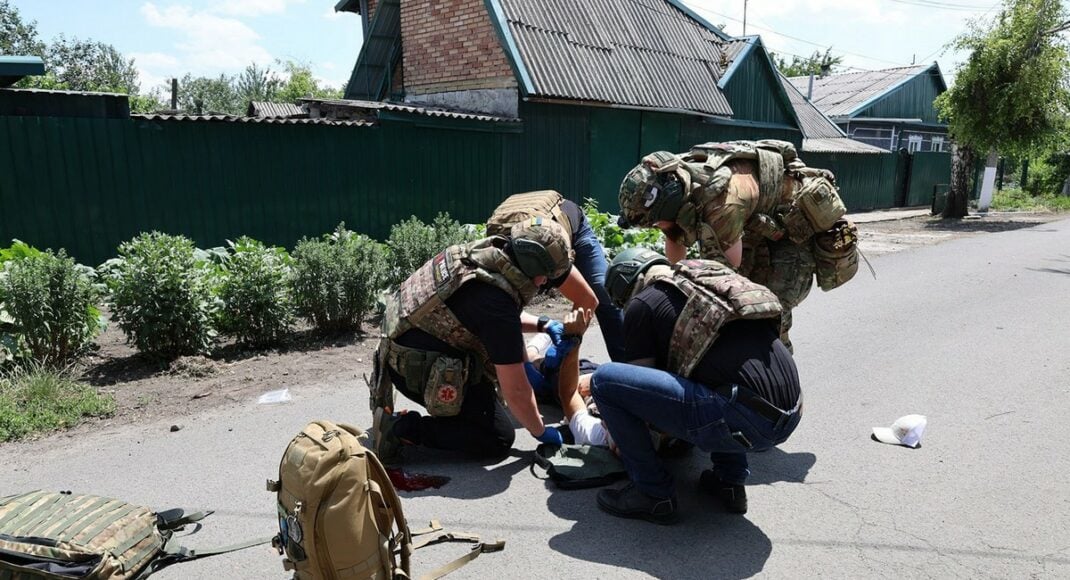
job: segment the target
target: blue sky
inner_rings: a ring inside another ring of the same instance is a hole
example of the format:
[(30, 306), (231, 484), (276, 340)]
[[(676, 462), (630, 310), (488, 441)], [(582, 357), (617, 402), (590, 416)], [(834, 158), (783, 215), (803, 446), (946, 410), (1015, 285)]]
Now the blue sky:
[[(336, 86), (348, 78), (361, 44), (360, 19), (357, 15), (333, 13), (334, 0), (74, 0), (12, 0), (25, 17), (36, 20), (41, 34), (47, 40), (61, 33), (108, 42), (136, 60), (141, 76), (143, 90), (157, 86), (167, 78), (189, 72), (199, 75), (235, 74), (250, 62), (269, 65), (277, 58), (309, 62), (316, 77)], [(805, 55), (830, 44), (835, 53), (844, 54), (846, 66), (867, 70), (938, 60), (950, 83), (954, 65), (963, 55), (941, 53), (942, 47), (964, 28), (967, 18), (983, 16), (990, 20), (997, 12), (997, 0), (748, 0), (748, 34), (760, 34), (770, 50)], [(744, 0), (684, 0), (702, 16), (717, 24), (724, 23), (729, 34), (741, 35)]]

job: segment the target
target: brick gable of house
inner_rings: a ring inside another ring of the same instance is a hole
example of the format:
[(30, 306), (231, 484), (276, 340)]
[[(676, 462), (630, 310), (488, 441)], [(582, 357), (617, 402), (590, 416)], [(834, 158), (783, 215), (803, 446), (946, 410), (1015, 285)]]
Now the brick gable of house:
[(411, 95), (480, 89), (516, 88), (517, 84), (512, 69), (493, 26), (483, 0), (438, 0), (431, 2), (412, 0), (401, 0), (401, 19), (405, 92)]

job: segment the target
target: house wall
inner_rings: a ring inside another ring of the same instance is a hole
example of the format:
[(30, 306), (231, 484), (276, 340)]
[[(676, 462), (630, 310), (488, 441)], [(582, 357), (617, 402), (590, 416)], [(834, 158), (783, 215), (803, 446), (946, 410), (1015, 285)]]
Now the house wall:
[(861, 117), (907, 119), (919, 119), (927, 123), (938, 123), (939, 119), (933, 103), (936, 97), (942, 92), (935, 77), (929, 74), (924, 74), (914, 78), (854, 116)]
[(793, 125), (795, 124), (780, 94), (781, 86), (771, 70), (764, 50), (759, 46), (749, 52), (744, 61), (740, 63), (730, 79), (724, 91), (736, 119)]
[(516, 83), (511, 66), (501, 46), (483, 0), (437, 0), (433, 2), (412, 0), (402, 0), (401, 15), (405, 86), (406, 95), (415, 95), (476, 90), (515, 89)]

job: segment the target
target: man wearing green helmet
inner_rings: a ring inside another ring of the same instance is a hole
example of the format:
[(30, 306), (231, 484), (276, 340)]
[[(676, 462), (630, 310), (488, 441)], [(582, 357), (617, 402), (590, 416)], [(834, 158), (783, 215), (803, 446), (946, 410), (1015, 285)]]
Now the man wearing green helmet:
[(600, 366), (591, 379), (591, 391), (607, 428), (616, 443), (631, 480), (624, 488), (603, 490), (596, 497), (601, 508), (614, 516), (643, 519), (661, 524), (673, 523), (678, 515), (673, 480), (656, 455), (647, 425), (692, 443), (709, 454), (714, 466), (700, 475), (700, 488), (717, 498), (729, 512), (741, 513), (748, 511), (744, 484), (749, 472), (746, 453), (768, 449), (787, 440), (801, 419), (801, 388), (792, 355), (778, 337), (779, 300), (765, 287), (755, 284), (716, 261), (686, 259), (670, 267), (668, 259), (650, 250), (631, 248), (617, 255), (608, 270), (606, 286), (613, 300), (624, 308), (625, 348), (629, 364), (609, 363)]
[[(524, 369), (525, 349), (523, 333), (541, 331), (539, 319), (522, 311), (543, 285), (570, 270), (572, 255), (566, 232), (555, 222), (542, 218), (534, 218), (512, 226), (508, 236), (495, 236), (447, 248), (416, 271), (388, 298), (370, 386), (374, 425), (375, 450), (384, 462), (398, 462), (402, 446), (408, 444), (460, 451), (474, 457), (501, 457), (511, 448), (515, 435), (511, 420), (496, 393), (497, 387), (516, 420), (541, 442), (561, 444), (561, 434), (543, 423)], [(407, 398), (423, 405), (429, 413), (393, 413), (395, 385)]]
[(851, 279), (857, 269), (856, 229), (842, 217), (846, 211), (829, 171), (805, 167), (790, 143), (766, 140), (701, 144), (682, 156), (663, 151), (648, 154), (623, 180), (619, 196), (622, 227), (656, 227), (664, 233), (666, 254), (673, 264), (684, 258), (689, 248), (697, 243), (701, 258), (719, 261), (773, 291), (783, 303), (780, 338), (790, 348), (791, 310), (809, 295), (816, 273), (821, 289), (828, 291)]

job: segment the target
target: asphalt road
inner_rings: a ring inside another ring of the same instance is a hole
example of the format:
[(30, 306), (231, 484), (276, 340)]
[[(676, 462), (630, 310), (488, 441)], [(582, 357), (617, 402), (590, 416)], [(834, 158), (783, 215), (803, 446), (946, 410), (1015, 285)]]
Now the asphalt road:
[[(1026, 229), (981, 236), (875, 258), (876, 281), (864, 269), (851, 284), (827, 295), (817, 290), (796, 312), (793, 336), (806, 398), (805, 417), (793, 438), (779, 449), (753, 457), (749, 515), (723, 514), (693, 488), (705, 460), (698, 454), (675, 463), (683, 522), (671, 528), (614, 519), (597, 510), (593, 491), (556, 491), (527, 472), (534, 441), (521, 431), (514, 456), (494, 466), (459, 462), (426, 451), (413, 457), (409, 469), (453, 477), (442, 489), (405, 495), (405, 510), (414, 527), (435, 516), (450, 528), (507, 539), (506, 552), (483, 556), (451, 578), (661, 577), (666, 578), (929, 577), (1070, 578), (1070, 446), (1066, 429), (1070, 386), (1070, 219)], [(188, 420), (177, 434), (168, 432), (169, 422), (114, 427), (92, 435), (0, 447), (0, 495), (35, 488), (67, 489), (113, 496), (158, 507), (212, 507), (218, 511), (187, 544), (212, 545), (274, 532), (273, 497), (263, 489), (288, 441), (309, 419), (320, 418), (370, 425), (365, 388), (354, 379), (346, 384), (297, 386), (291, 404), (223, 409)], [(272, 551), (262, 548), (174, 567), (159, 578), (287, 578)], [(870, 441), (870, 429), (908, 413), (927, 414), (930, 425), (922, 446), (917, 451)], [(458, 545), (431, 548), (415, 560), (415, 572), (425, 571), (466, 549)], [(593, 337), (584, 344), (596, 359), (604, 356)]]

